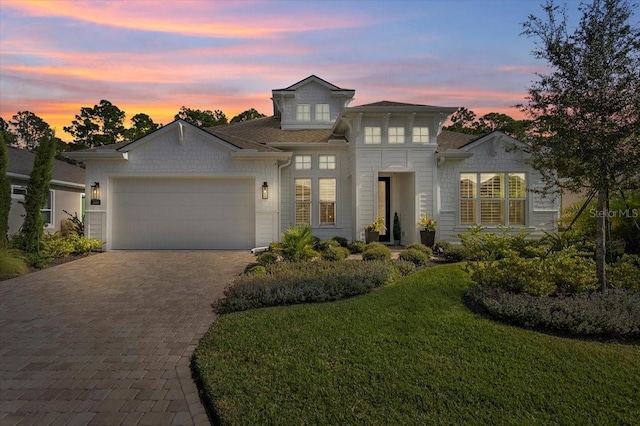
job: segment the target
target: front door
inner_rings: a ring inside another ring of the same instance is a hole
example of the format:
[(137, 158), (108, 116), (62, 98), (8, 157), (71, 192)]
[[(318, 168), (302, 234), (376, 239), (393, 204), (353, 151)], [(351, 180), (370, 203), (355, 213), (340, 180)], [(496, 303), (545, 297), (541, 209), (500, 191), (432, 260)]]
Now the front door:
[(392, 230), (391, 226), (390, 207), (390, 177), (378, 177), (378, 202), (377, 217), (383, 218), (385, 223), (386, 229), (385, 233), (380, 233), (379, 240), (383, 242), (389, 242)]

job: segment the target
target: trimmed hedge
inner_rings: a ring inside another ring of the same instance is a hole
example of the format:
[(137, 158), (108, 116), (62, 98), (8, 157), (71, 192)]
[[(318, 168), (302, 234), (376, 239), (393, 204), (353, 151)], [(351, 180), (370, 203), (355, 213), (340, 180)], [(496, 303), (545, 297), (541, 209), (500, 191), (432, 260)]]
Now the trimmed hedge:
[(266, 275), (243, 275), (230, 286), (225, 289), (224, 298), (218, 300), (212, 304), (215, 312), (219, 314), (271, 306), (330, 301), (337, 300), (365, 293), (390, 281), (394, 276), (394, 268), (390, 262), (357, 262), (353, 261), (335, 262), (318, 262), (280, 263), (270, 266)]
[(507, 323), (537, 329), (586, 336), (609, 338), (640, 339), (640, 292), (631, 292), (624, 290), (611, 290), (605, 293), (597, 292), (585, 292), (571, 296), (547, 297), (537, 297), (522, 293), (516, 294), (498, 289), (473, 286), (465, 292), (464, 301), (470, 308)]
[(409, 248), (409, 249), (402, 251), (399, 256), (399, 259), (413, 263), (417, 267), (422, 267), (427, 265), (430, 260), (430, 256), (423, 251), (419, 249), (415, 248)]
[(391, 259), (391, 250), (386, 246), (380, 243), (371, 243), (366, 246), (361, 258), (365, 261), (385, 261)]
[(413, 249), (417, 250), (423, 253), (429, 257), (433, 255), (433, 250), (425, 245), (420, 243), (414, 243), (405, 247), (406, 250)]
[(329, 261), (338, 261), (346, 259), (350, 254), (349, 250), (343, 247), (339, 246), (331, 247), (323, 251), (321, 255), (322, 259)]

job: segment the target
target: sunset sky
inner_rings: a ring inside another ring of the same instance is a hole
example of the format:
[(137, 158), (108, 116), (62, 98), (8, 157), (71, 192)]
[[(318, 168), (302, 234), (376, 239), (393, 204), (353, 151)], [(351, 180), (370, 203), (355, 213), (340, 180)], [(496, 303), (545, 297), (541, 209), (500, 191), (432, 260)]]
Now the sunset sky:
[(133, 115), (144, 111), (158, 123), (168, 124), (181, 107), (223, 110), (229, 119), (250, 107), (271, 116), (270, 90), (285, 87), (313, 74), (339, 86), (356, 90), (355, 105), (383, 100), (447, 106), (465, 106), (480, 115), (496, 110), (518, 118), (522, 115), (511, 106), (522, 101), (536, 71), (545, 72), (545, 66), (530, 55), (534, 41), (519, 35), (528, 14), (541, 15), (540, 0), (377, 1), (287, 1), (279, 2), (176, 0), (103, 1), (23, 0), (0, 0), (0, 114), (6, 121), (19, 111), (29, 110), (47, 121), (64, 141), (72, 138), (61, 128), (70, 124), (82, 106), (92, 106), (105, 98), (127, 113), (127, 128)]

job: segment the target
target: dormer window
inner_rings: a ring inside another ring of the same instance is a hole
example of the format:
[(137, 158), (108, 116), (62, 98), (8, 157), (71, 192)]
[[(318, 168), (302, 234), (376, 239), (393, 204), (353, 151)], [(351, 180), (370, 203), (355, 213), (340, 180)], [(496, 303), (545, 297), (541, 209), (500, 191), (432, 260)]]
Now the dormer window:
[(388, 143), (391, 144), (401, 144), (405, 142), (405, 140), (404, 127), (389, 127), (388, 130)]
[(330, 119), (330, 109), (329, 104), (316, 104), (315, 113), (315, 120), (318, 121), (329, 121)]
[(413, 127), (412, 140), (413, 143), (429, 143), (429, 128), (427, 127)]
[(380, 144), (381, 142), (381, 128), (379, 127), (365, 127), (364, 138), (364, 143), (367, 144)]
[(299, 104), (297, 105), (296, 114), (296, 120), (299, 121), (309, 121), (311, 120), (310, 111), (310, 105), (308, 104)]

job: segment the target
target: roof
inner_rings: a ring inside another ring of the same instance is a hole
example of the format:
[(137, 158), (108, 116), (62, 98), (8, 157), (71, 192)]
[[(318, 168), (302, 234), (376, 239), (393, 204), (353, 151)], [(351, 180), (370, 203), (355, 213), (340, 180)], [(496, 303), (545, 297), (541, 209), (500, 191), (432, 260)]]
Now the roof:
[(252, 148), (262, 151), (278, 151), (280, 150), (265, 145), (269, 143), (326, 143), (330, 140), (341, 139), (345, 139), (341, 136), (333, 135), (331, 129), (282, 130), (280, 127), (280, 118), (273, 116), (236, 123), (208, 128), (204, 130), (242, 149)]
[(315, 75), (311, 75), (285, 88), (281, 89), (273, 89), (274, 92), (285, 91), (295, 91), (299, 87), (305, 84), (310, 81), (314, 80), (321, 83), (325, 86), (331, 90), (336, 91), (354, 91), (353, 89), (349, 89), (341, 88)]
[(359, 105), (359, 107), (405, 107), (409, 106), (426, 107), (430, 107), (429, 105), (417, 104), (397, 102), (382, 100), (384, 101), (380, 101), (372, 103), (367, 104)]
[[(34, 161), (36, 154), (30, 151), (7, 146), (8, 156), (7, 172), (19, 175), (29, 176), (33, 168)], [(80, 184), (85, 185), (85, 170), (80, 167), (55, 159), (52, 172), (52, 180)]]
[(478, 135), (455, 132), (443, 130), (438, 136), (437, 139), (438, 151), (442, 152), (448, 149), (458, 149), (480, 138), (485, 135)]

